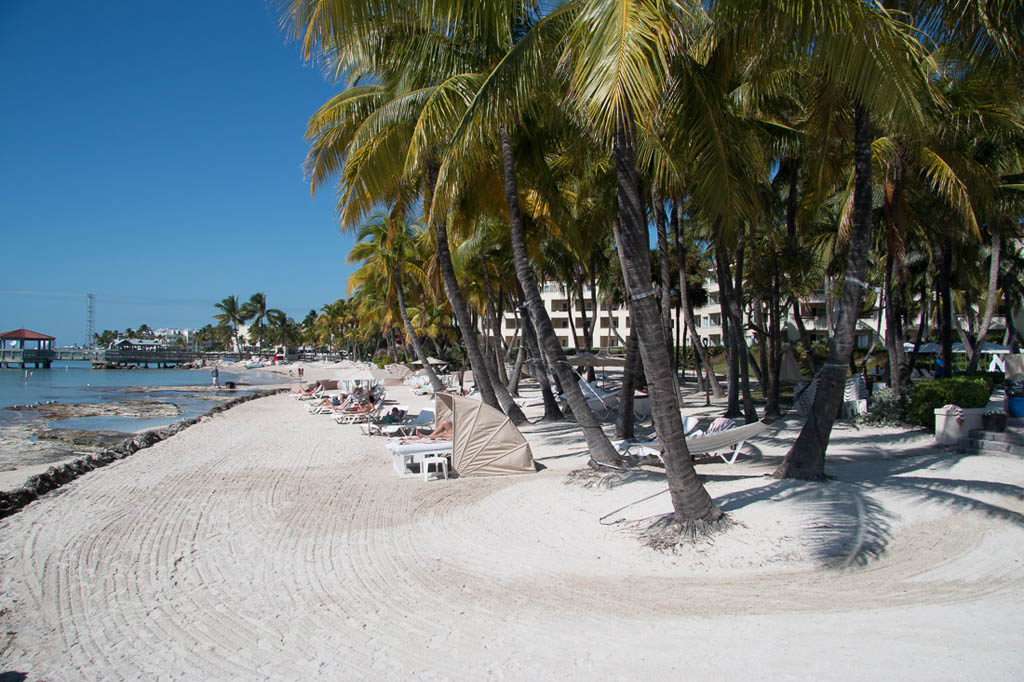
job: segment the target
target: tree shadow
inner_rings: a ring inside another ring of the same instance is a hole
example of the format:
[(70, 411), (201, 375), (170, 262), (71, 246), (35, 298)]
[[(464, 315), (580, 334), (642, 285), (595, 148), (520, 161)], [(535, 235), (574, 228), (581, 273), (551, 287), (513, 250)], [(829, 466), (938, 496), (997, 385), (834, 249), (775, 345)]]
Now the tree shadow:
[[(1024, 487), (1008, 483), (975, 479), (929, 476), (926, 472), (948, 470), (969, 454), (936, 449), (933, 445), (892, 454), (839, 455), (829, 457), (831, 479), (823, 483), (773, 479), (762, 473), (701, 473), (702, 482), (726, 482), (753, 479), (765, 480), (764, 484), (717, 496), (715, 501), (727, 514), (760, 502), (785, 502), (797, 505), (812, 521), (806, 526), (808, 546), (815, 559), (825, 566), (837, 568), (864, 567), (881, 558), (891, 542), (897, 516), (880, 501), (880, 493), (889, 493), (928, 504), (935, 504), (960, 512), (974, 513), (1024, 527), (1024, 514), (996, 503), (980, 499), (980, 495), (995, 495), (1024, 502)], [(618, 488), (633, 483), (666, 480), (663, 470), (631, 469), (627, 471), (592, 475), (588, 485), (605, 488)], [(757, 451), (744, 461), (765, 461), (782, 457), (765, 456), (759, 448), (751, 448)], [(615, 511), (616, 512), (648, 499), (650, 494)]]

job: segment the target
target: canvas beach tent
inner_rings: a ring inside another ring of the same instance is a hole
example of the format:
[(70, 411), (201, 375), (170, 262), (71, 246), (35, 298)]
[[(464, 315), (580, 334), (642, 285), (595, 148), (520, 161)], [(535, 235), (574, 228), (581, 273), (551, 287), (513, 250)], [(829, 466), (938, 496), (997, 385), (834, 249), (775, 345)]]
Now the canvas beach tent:
[(507, 416), (480, 401), (441, 392), (435, 395), (436, 424), (449, 418), (453, 424), (452, 467), (460, 476), (531, 473), (536, 471), (533, 461), (532, 452), (527, 441)]

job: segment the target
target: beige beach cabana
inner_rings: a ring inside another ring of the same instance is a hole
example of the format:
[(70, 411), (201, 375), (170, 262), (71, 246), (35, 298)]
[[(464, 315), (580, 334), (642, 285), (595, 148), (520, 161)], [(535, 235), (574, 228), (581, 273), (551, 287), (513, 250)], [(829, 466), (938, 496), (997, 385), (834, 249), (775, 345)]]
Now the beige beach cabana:
[(460, 476), (510, 474), (535, 472), (532, 453), (527, 441), (506, 415), (480, 401), (441, 392), (435, 395), (436, 424), (450, 418), (453, 426), (452, 467)]

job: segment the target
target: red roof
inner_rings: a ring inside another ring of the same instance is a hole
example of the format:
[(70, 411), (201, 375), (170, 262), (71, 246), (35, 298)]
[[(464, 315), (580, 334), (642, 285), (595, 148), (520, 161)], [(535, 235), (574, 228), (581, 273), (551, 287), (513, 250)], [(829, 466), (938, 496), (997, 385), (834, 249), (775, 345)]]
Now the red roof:
[(11, 340), (55, 340), (55, 337), (50, 336), (36, 332), (23, 328), (0, 334), (0, 339)]

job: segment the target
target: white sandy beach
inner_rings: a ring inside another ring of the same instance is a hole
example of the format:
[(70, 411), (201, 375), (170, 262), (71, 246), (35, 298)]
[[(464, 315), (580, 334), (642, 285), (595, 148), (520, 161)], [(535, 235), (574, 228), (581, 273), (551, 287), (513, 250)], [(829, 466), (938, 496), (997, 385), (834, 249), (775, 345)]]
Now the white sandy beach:
[[(933, 447), (930, 434), (837, 425), (828, 468), (837, 480), (823, 485), (765, 479), (798, 431), (795, 419), (747, 446), (737, 464), (701, 463), (709, 490), (736, 523), (714, 539), (672, 555), (648, 550), (632, 535), (630, 522), (670, 511), (663, 475), (653, 467), (610, 489), (566, 485), (568, 474), (586, 465), (583, 442), (568, 425), (534, 425), (524, 429), (544, 470), (525, 476), (424, 481), (395, 475), (381, 439), (368, 438), (281, 395), (245, 403), (110, 466), (91, 472), (0, 522), (0, 574), (2, 578), (0, 673), (23, 672), (28, 680), (548, 680), (805, 680), (1020, 680), (1024, 675), (1020, 634), (1024, 622), (1024, 459), (965, 455)], [(397, 386), (388, 396), (417, 407), (430, 404)]]

